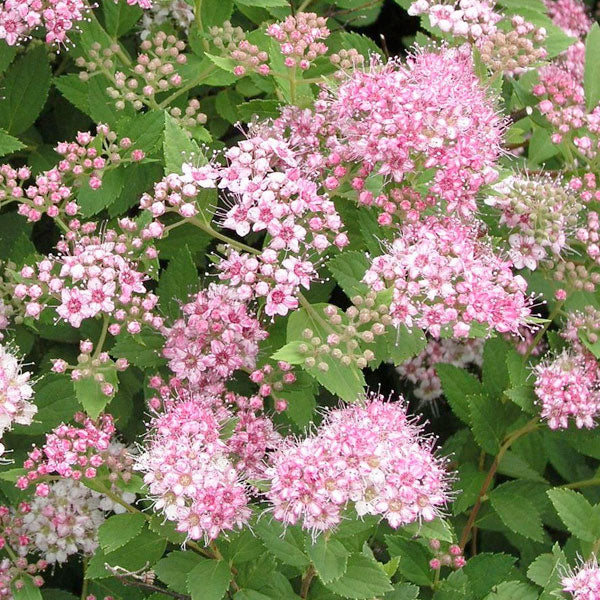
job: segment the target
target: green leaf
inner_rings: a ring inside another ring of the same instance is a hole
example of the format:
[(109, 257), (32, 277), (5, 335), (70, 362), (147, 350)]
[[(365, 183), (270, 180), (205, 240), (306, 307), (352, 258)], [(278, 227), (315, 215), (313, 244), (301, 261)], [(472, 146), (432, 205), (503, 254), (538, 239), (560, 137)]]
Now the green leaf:
[(467, 399), (472, 427), (472, 432), (475, 439), (482, 449), (492, 455), (496, 455), (500, 447), (505, 429), (505, 425), (502, 419), (498, 418), (501, 411), (501, 407), (498, 401), (492, 399), (484, 395), (479, 395), (475, 396), (469, 395)]
[[(328, 364), (328, 370), (324, 372), (316, 367), (309, 368), (302, 364), (303, 368), (322, 385), (332, 393), (337, 395), (342, 399), (348, 402), (355, 402), (364, 392), (364, 388), (366, 384), (362, 371), (354, 366), (343, 366), (340, 361), (334, 359), (329, 355), (321, 355), (318, 360)], [(294, 311), (291, 315), (288, 322), (287, 335), (288, 342), (302, 339), (302, 333), (306, 328), (310, 328), (314, 335), (325, 341), (330, 332), (325, 326), (323, 309), (328, 305), (322, 304), (311, 305), (310, 312), (305, 308)]]
[(144, 568), (152, 567), (163, 555), (167, 542), (158, 535), (144, 526), (141, 532), (134, 538), (121, 547), (107, 554), (99, 548), (89, 562), (86, 572), (87, 579), (103, 579), (111, 577), (110, 573), (105, 567), (105, 563), (111, 566), (119, 566), (130, 571), (134, 571)]
[(38, 410), (31, 425), (15, 425), (14, 432), (21, 435), (40, 435), (52, 429), (61, 423), (70, 420), (79, 407), (73, 389), (70, 384), (70, 378), (64, 375), (46, 374), (35, 386), (35, 400)]
[(277, 118), (280, 114), (281, 103), (276, 100), (253, 99), (238, 106), (239, 118), (245, 122), (250, 122), (255, 116), (260, 119)]
[(190, 551), (173, 551), (163, 558), (155, 565), (154, 570), (158, 578), (168, 586), (172, 590), (178, 593), (187, 594), (188, 590), (188, 586), (187, 581), (189, 573), (203, 560), (198, 554)]
[(185, 162), (192, 162), (196, 163), (198, 159), (203, 159), (203, 155), (199, 147), (196, 142), (187, 136), (185, 132), (170, 115), (165, 115), (164, 141), (163, 145), (165, 160), (165, 174), (178, 173), (181, 171), (181, 165)]
[(568, 568), (567, 558), (557, 542), (552, 549), (552, 553), (543, 554), (537, 557), (529, 566), (527, 573), (528, 578), (538, 585), (543, 588), (544, 592), (539, 600), (550, 600), (556, 597), (556, 593), (561, 589), (561, 580)]
[(16, 587), (14, 581), (11, 586), (13, 591), (12, 600), (42, 600), (42, 595), (39, 587), (35, 586), (30, 576), (26, 576), (20, 579), (23, 585), (19, 588)]
[(146, 155), (154, 154), (160, 147), (163, 140), (163, 136), (165, 129), (165, 119), (169, 116), (163, 111), (157, 110), (153, 110), (146, 113), (135, 115), (130, 118), (126, 118), (119, 122), (118, 128), (118, 132), (121, 137), (129, 137), (133, 143), (131, 149), (139, 149), (144, 151)]
[(141, 531), (146, 520), (143, 514), (136, 513), (134, 514), (128, 513), (114, 515), (107, 520), (98, 528), (98, 540), (103, 551), (109, 553), (123, 546), (137, 536)]
[(212, 1), (206, 1), (201, 3), (201, 9), (202, 23), (205, 29), (208, 27), (217, 26), (221, 26), (225, 21), (229, 20), (233, 12), (233, 0), (219, 0), (218, 2)]
[(360, 554), (353, 554), (348, 557), (346, 573), (340, 578), (325, 584), (328, 589), (341, 596), (358, 600), (372, 598), (393, 590), (389, 580), (382, 567), (378, 562), (373, 559)]
[(451, 364), (438, 363), (435, 367), (435, 371), (441, 382), (444, 395), (448, 401), (455, 415), (468, 425), (471, 421), (469, 405), (467, 399), (468, 396), (479, 396), (483, 394), (483, 386), (477, 377), (463, 369)]
[(0, 127), (13, 135), (22, 133), (34, 123), (41, 111), (46, 101), (50, 86), (51, 73), (45, 46), (41, 44), (34, 46), (30, 46), (28, 51), (11, 65), (6, 74), (2, 86), (3, 91), (0, 97)]
[(158, 287), (158, 295), (160, 299), (162, 312), (173, 318), (177, 318), (180, 314), (181, 310), (181, 302), (187, 300), (191, 292), (198, 287), (199, 279), (197, 269), (187, 246), (183, 246), (180, 250), (169, 263), (168, 267), (162, 274)]
[(54, 85), (71, 104), (86, 114), (90, 115), (90, 105), (88, 93), (88, 84), (81, 79), (77, 73), (71, 73), (54, 79)]
[(394, 590), (385, 594), (384, 600), (417, 600), (419, 593), (419, 588), (414, 585), (406, 583), (402, 583), (394, 586)]
[(82, 213), (86, 218), (95, 215), (108, 207), (118, 198), (125, 183), (124, 168), (120, 167), (107, 171), (102, 178), (102, 184), (100, 188), (94, 189), (89, 186), (89, 180), (85, 182), (79, 190), (78, 195), (78, 200)]
[(12, 136), (6, 132), (0, 129), (0, 157), (8, 155), (13, 153), (26, 147), (20, 140)]
[(517, 598), (520, 600), (537, 600), (538, 596), (538, 592), (531, 586), (529, 584), (517, 581), (507, 581), (499, 584), (491, 593), (486, 596), (484, 600), (513, 600)]
[(455, 489), (459, 492), (452, 506), (453, 514), (457, 515), (463, 512), (475, 503), (479, 495), (479, 493), (486, 478), (486, 474), (476, 468), (477, 467), (469, 462), (459, 466), (458, 472), (459, 478), (455, 484)]
[(313, 543), (308, 537), (305, 548), (322, 582), (326, 584), (343, 576), (346, 571), (349, 553), (343, 545), (338, 541), (334, 539), (325, 540), (324, 536), (319, 536)]
[(333, 258), (327, 263), (327, 267), (347, 296), (351, 298), (357, 295), (364, 296), (369, 291), (369, 287), (361, 281), (370, 264), (365, 254), (357, 251), (341, 253)]
[(600, 26), (595, 22), (586, 36), (585, 47), (584, 89), (585, 93), (586, 107), (588, 111), (592, 111), (600, 101)]
[(115, 3), (114, 0), (103, 0), (102, 5), (106, 30), (111, 35), (115, 37), (120, 37), (132, 29), (137, 23), (143, 12), (141, 8), (131, 5), (127, 2), (120, 2)]
[[(73, 386), (75, 393), (77, 399), (85, 411), (92, 419), (96, 419), (110, 401), (111, 397), (105, 395), (102, 391), (102, 386), (100, 382), (96, 381), (94, 377), (87, 377), (73, 382)], [(115, 394), (118, 389), (118, 378), (116, 369), (113, 363), (109, 363), (102, 365), (101, 371), (104, 376), (105, 383), (112, 384)]]
[(545, 128), (536, 127), (530, 139), (528, 156), (529, 162), (534, 166), (543, 165), (546, 161), (554, 156), (559, 152), (559, 148), (551, 139), (551, 132)]
[(544, 533), (540, 516), (540, 512), (533, 502), (524, 494), (519, 494), (515, 485), (518, 481), (512, 481), (503, 484), (493, 490), (489, 495), (492, 506), (503, 523), (507, 527), (512, 531), (532, 540), (540, 542), (544, 540)]
[(568, 529), (570, 533), (584, 541), (593, 542), (600, 537), (600, 505), (592, 506), (582, 494), (573, 490), (556, 488), (546, 492), (551, 501), (559, 517)]
[(259, 520), (254, 528), (256, 533), (264, 543), (269, 552), (282, 562), (286, 564), (301, 568), (307, 567), (310, 561), (304, 550), (304, 541), (302, 533), (298, 527), (285, 527), (277, 521), (264, 519)]
[(471, 588), (476, 598), (481, 598), (491, 591), (494, 586), (506, 579), (506, 578), (511, 571), (516, 560), (514, 557), (504, 554), (481, 553), (471, 558), (467, 563), (463, 569), (469, 580)]
[(0, 45), (0, 74), (4, 73), (5, 71), (14, 59), (16, 55), (17, 49), (18, 46), (8, 46), (5, 42)]
[(231, 579), (231, 572), (229, 567), (224, 561), (210, 560), (204, 560), (199, 563), (188, 573), (187, 580), (187, 588), (193, 600), (221, 600), (228, 590)]
[[(420, 353), (427, 346), (427, 339), (421, 330), (417, 328), (410, 329), (403, 324), (396, 328), (392, 327), (382, 336), (385, 343), (384, 347), (386, 352), (386, 357), (377, 356), (383, 360), (389, 360), (396, 366), (401, 364)], [(378, 338), (376, 338), (376, 343), (378, 342)]]
[(148, 368), (155, 368), (165, 363), (160, 351), (163, 347), (165, 342), (164, 337), (157, 332), (148, 328), (143, 328), (141, 332), (135, 336), (125, 332), (120, 333), (116, 338), (115, 343), (110, 350), (111, 355), (117, 358), (125, 358), (133, 365), (143, 369)]
[(401, 528), (401, 531), (411, 535), (411, 537), (422, 537), (426, 539), (436, 539), (448, 542), (454, 542), (454, 537), (452, 528), (446, 520), (438, 517), (432, 521), (414, 522)]
[(418, 585), (429, 586), (432, 582), (433, 573), (429, 566), (429, 561), (430, 557), (422, 545), (416, 542), (408, 540), (398, 535), (386, 535), (385, 539), (390, 556), (400, 556), (399, 572), (408, 580)]
[(485, 343), (483, 353), (482, 379), (484, 387), (488, 395), (494, 398), (500, 398), (505, 390), (509, 385), (509, 373), (506, 361), (510, 347), (507, 341), (500, 337), (488, 339)]

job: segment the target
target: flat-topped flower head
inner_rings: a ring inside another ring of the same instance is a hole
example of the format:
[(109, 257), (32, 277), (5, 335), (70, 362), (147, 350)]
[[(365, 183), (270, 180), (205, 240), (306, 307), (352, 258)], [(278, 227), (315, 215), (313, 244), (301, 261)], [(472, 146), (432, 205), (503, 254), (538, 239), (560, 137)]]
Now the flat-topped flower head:
[(595, 557), (589, 560), (570, 572), (562, 578), (561, 583), (563, 592), (570, 594), (572, 600), (597, 600), (600, 596), (600, 568)]
[(398, 402), (388, 402), (378, 395), (370, 395), (365, 402), (329, 411), (316, 431), (303, 440), (285, 440), (278, 451), (271, 455), (267, 472), (271, 487), (266, 495), (271, 504), (274, 518), (286, 524), (300, 523), (303, 528), (318, 532), (334, 529), (340, 522), (346, 509), (353, 508), (360, 517), (367, 514), (382, 516), (394, 528), (417, 521), (430, 521), (436, 517), (448, 499), (448, 483), (443, 461), (434, 455), (431, 440), (423, 437), (420, 428), (408, 420), (402, 399)]

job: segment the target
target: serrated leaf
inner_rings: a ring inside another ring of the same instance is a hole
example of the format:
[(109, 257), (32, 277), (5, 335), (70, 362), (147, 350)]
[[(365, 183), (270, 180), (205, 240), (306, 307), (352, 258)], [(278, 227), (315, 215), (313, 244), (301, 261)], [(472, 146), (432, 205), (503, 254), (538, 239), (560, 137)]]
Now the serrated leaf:
[(356, 600), (369, 599), (383, 594), (393, 589), (387, 576), (380, 565), (376, 561), (361, 554), (353, 554), (348, 557), (346, 573), (340, 578), (325, 584), (329, 590), (344, 597)]
[(485, 343), (483, 353), (482, 379), (483, 385), (488, 395), (494, 398), (500, 398), (503, 392), (509, 385), (509, 373), (506, 361), (510, 347), (507, 341), (500, 337), (488, 339)]
[(158, 287), (158, 295), (160, 299), (160, 306), (163, 313), (173, 318), (177, 318), (180, 314), (182, 301), (186, 301), (191, 293), (198, 287), (199, 281), (198, 272), (188, 248), (185, 245), (173, 258), (166, 269), (161, 276)]
[(260, 119), (277, 118), (280, 114), (281, 103), (276, 100), (253, 99), (238, 106), (239, 117), (245, 122), (250, 122), (254, 117), (258, 117)]
[(592, 506), (582, 494), (573, 490), (556, 488), (548, 491), (547, 494), (551, 501), (560, 519), (571, 533), (582, 540), (590, 542), (595, 542), (600, 536), (600, 505)]
[(289, 527), (285, 528), (279, 522), (265, 519), (258, 520), (258, 522), (254, 528), (256, 533), (264, 543), (270, 553), (274, 555), (279, 560), (286, 564), (301, 568), (307, 567), (310, 561), (304, 550), (304, 542), (303, 535), (298, 527)]
[(219, 0), (218, 2), (210, 1), (202, 2), (201, 7), (202, 23), (205, 28), (213, 26), (220, 26), (231, 17), (233, 10), (233, 0)]
[(87, 82), (81, 80), (77, 73), (71, 73), (54, 79), (54, 85), (71, 104), (86, 114), (90, 115), (90, 107), (88, 93), (88, 87)]
[(350, 251), (338, 255), (333, 258), (327, 263), (327, 267), (337, 282), (350, 299), (356, 295), (363, 296), (369, 291), (369, 287), (361, 281), (370, 264), (369, 260), (364, 253), (356, 251)]
[(409, 534), (413, 537), (416, 536), (428, 539), (437, 539), (442, 541), (453, 542), (454, 538), (452, 528), (447, 521), (439, 517), (431, 521), (415, 522), (402, 527), (401, 531)]
[(437, 363), (435, 366), (435, 370), (441, 382), (444, 395), (448, 401), (455, 415), (467, 424), (471, 424), (471, 416), (469, 406), (467, 399), (468, 396), (481, 396), (483, 393), (483, 386), (477, 377), (463, 369), (451, 364)]
[(13, 592), (11, 596), (12, 600), (42, 600), (42, 595), (39, 587), (35, 586), (30, 576), (25, 576), (19, 579), (22, 585), (18, 589), (13, 581), (11, 587)]
[(0, 129), (0, 157), (2, 157), (13, 153), (26, 147), (20, 140), (12, 136), (6, 132)]
[(164, 337), (157, 332), (145, 327), (142, 331), (134, 336), (126, 332), (123, 332), (116, 336), (115, 343), (110, 350), (110, 354), (117, 358), (124, 358), (128, 360), (130, 364), (142, 368), (154, 368), (159, 366), (164, 363), (160, 350), (163, 348), (165, 341)]
[(118, 198), (125, 183), (125, 172), (123, 167), (116, 167), (118, 168), (109, 170), (102, 176), (102, 184), (100, 188), (94, 189), (89, 186), (89, 181), (85, 182), (78, 191), (78, 200), (82, 213), (86, 218), (97, 214), (108, 207)]
[(320, 536), (314, 542), (308, 537), (305, 549), (322, 582), (326, 584), (343, 576), (346, 571), (349, 553), (343, 545), (338, 541), (334, 539), (325, 540), (324, 536)]
[[(97, 381), (92, 377), (87, 377), (73, 382), (73, 387), (75, 391), (75, 396), (85, 411), (92, 419), (96, 419), (103, 411), (106, 406), (110, 401), (112, 397), (105, 395), (102, 391), (102, 384)], [(118, 390), (118, 378), (116, 369), (113, 363), (107, 363), (102, 366), (102, 372), (105, 382), (113, 385), (113, 396)]]
[(204, 560), (199, 563), (188, 573), (187, 580), (187, 590), (193, 600), (221, 600), (225, 595), (229, 587), (232, 575), (229, 567), (224, 561), (210, 560)]
[(178, 593), (187, 594), (188, 590), (188, 575), (199, 562), (203, 560), (198, 554), (190, 551), (173, 551), (163, 558), (155, 565), (154, 569), (156, 576), (172, 590)]
[(247, 6), (255, 8), (265, 8), (284, 7), (288, 7), (289, 3), (285, 0), (236, 0), (237, 5)]
[(499, 402), (492, 399), (484, 395), (478, 395), (476, 396), (467, 396), (467, 402), (469, 410), (473, 436), (482, 449), (492, 455), (496, 455), (502, 442), (505, 426), (502, 420), (498, 418), (500, 409)]
[(7, 71), (2, 83), (2, 89), (0, 93), (0, 127), (13, 135), (21, 134), (32, 125), (39, 115), (47, 99), (50, 86), (51, 72), (46, 49), (44, 45), (31, 45), (27, 52), (15, 61)]
[(114, 515), (106, 520), (98, 529), (98, 540), (104, 552), (109, 553), (123, 546), (139, 534), (146, 520), (143, 514), (136, 513), (126, 513), (122, 514)]
[(513, 482), (507, 482), (494, 489), (489, 495), (492, 506), (502, 522), (507, 527), (512, 531), (532, 540), (540, 542), (544, 540), (544, 533), (540, 516), (540, 512), (534, 504), (523, 494), (517, 494)]
[(199, 159), (203, 159), (203, 154), (195, 141), (188, 137), (184, 131), (170, 115), (166, 115), (165, 118), (164, 143), (163, 142), (165, 161), (165, 174), (178, 173), (181, 171), (181, 165), (185, 162), (192, 162), (197, 163)]
[(471, 588), (476, 598), (481, 598), (491, 591), (493, 587), (504, 580), (510, 572), (516, 560), (514, 557), (504, 554), (481, 553), (471, 558), (467, 563), (463, 569), (469, 580)]
[(386, 535), (385, 538), (390, 557), (399, 556), (400, 560), (398, 570), (408, 580), (418, 585), (428, 586), (431, 585), (433, 574), (429, 566), (429, 556), (421, 544), (406, 539), (398, 535)]
[(105, 567), (105, 562), (111, 566), (118, 566), (131, 571), (152, 567), (161, 557), (166, 547), (166, 541), (145, 526), (138, 535), (123, 546), (112, 552), (106, 553), (99, 548), (89, 562), (86, 572), (86, 579), (102, 579), (111, 577), (110, 573)]
[(486, 596), (484, 600), (514, 600), (517, 598), (520, 600), (537, 600), (538, 594), (534, 588), (528, 584), (517, 581), (506, 581), (508, 582), (503, 582), (496, 586), (492, 592)]
[(102, 5), (103, 14), (107, 33), (115, 37), (120, 37), (132, 29), (137, 23), (143, 12), (140, 7), (132, 5), (127, 2), (114, 2), (114, 0), (103, 0)]

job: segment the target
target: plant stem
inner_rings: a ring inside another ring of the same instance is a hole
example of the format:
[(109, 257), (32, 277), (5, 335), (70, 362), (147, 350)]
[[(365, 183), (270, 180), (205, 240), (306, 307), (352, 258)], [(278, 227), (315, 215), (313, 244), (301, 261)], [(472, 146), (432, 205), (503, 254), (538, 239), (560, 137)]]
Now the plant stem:
[(311, 564), (304, 575), (301, 583), (300, 596), (302, 599), (306, 599), (308, 596), (309, 589), (316, 572), (312, 564)]
[(228, 237), (212, 228), (210, 225), (204, 223), (196, 218), (191, 218), (190, 222), (213, 237), (222, 241), (230, 245), (239, 250), (251, 253), (251, 254), (260, 255), (260, 251), (252, 247)]
[(596, 477), (596, 478), (587, 479), (562, 485), (561, 487), (567, 489), (578, 489), (600, 485), (600, 478)]
[(204, 79), (206, 78), (216, 70), (216, 66), (212, 64), (207, 68), (207, 70), (202, 73), (194, 80), (173, 92), (173, 93), (157, 105), (156, 109), (162, 109), (168, 106), (171, 102), (184, 93), (197, 86), (201, 84)]
[(86, 579), (87, 561), (87, 560), (84, 556), (82, 563), (83, 571), (83, 579), (81, 596), (81, 600), (86, 600), (88, 593), (87, 595), (88, 585), (88, 580)]
[(485, 496), (492, 482), (502, 458), (507, 451), (516, 440), (537, 428), (539, 421), (537, 416), (523, 426), (506, 437), (498, 452), (491, 466), (479, 492), (477, 500), (470, 512), (468, 520), (462, 532), (459, 546), (463, 552), (479, 511)]
[(97, 359), (101, 352), (106, 339), (109, 321), (108, 315), (103, 316), (103, 321), (101, 333), (97, 343), (93, 354), (92, 359)]
[(554, 319), (558, 315), (564, 304), (564, 301), (558, 301), (555, 305), (553, 310), (544, 326), (540, 329), (531, 343), (528, 348), (524, 356), (523, 361), (525, 362), (530, 356), (552, 323)]

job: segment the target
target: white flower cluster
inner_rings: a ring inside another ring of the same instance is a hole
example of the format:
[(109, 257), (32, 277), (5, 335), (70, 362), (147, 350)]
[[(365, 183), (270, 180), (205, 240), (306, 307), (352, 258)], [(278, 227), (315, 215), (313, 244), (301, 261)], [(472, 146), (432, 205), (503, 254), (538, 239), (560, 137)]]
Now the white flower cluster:
[[(77, 553), (92, 554), (98, 548), (97, 532), (99, 526), (103, 523), (107, 512), (121, 513), (126, 509), (106, 496), (91, 490), (80, 483), (71, 479), (62, 479), (49, 485), (49, 493), (45, 496), (35, 496), (31, 503), (30, 511), (23, 516), (22, 534), (30, 537), (36, 548), (46, 561), (51, 564), (65, 562), (70, 555)], [(130, 502), (136, 497), (132, 494), (124, 494), (123, 500)]]
[(173, 21), (176, 26), (186, 32), (187, 32), (190, 25), (194, 20), (194, 13), (192, 7), (184, 0), (159, 0), (154, 2), (152, 8), (144, 12), (141, 22), (142, 28), (140, 35), (142, 39), (148, 38), (163, 24), (168, 21)]

